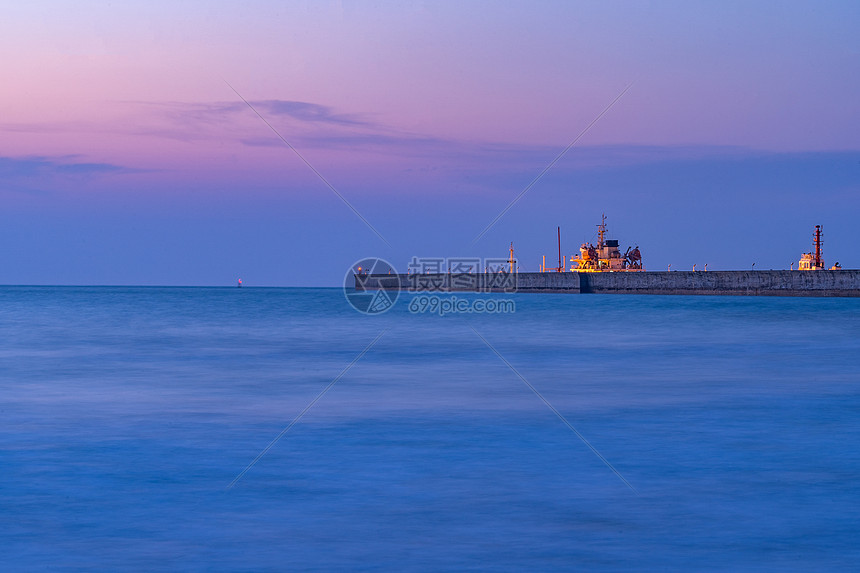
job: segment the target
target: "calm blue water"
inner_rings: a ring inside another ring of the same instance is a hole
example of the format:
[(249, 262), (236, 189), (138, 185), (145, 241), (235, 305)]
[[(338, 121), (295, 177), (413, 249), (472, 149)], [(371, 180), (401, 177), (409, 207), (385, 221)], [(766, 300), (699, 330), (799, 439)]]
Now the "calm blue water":
[[(409, 314), (403, 299), (385, 316), (365, 317), (348, 308), (340, 289), (66, 288), (1, 287), (0, 297), (0, 570), (142, 570), (183, 569), (217, 571), (356, 570), (379, 571), (472, 570), (850, 571), (860, 562), (860, 300), (787, 298), (513, 295), (515, 314), (441, 317)], [(385, 328), (385, 334), (231, 490), (228, 484)], [(637, 490), (630, 490), (471, 330), (480, 332)]]

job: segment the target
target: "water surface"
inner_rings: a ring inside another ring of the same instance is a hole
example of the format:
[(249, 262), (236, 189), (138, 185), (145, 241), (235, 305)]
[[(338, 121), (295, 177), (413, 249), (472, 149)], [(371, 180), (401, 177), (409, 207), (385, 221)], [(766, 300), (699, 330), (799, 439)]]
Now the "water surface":
[[(516, 300), (516, 313), (441, 317), (408, 313), (408, 296), (383, 316), (363, 316), (349, 308), (340, 289), (1, 287), (0, 297), (0, 516), (0, 565), (5, 570), (368, 570), (372, 571), (475, 570), (850, 571), (860, 562), (860, 422), (860, 313), (860, 301), (850, 299), (593, 295), (491, 295)], [(229, 483), (383, 330), (380, 340), (229, 490)], [(637, 491), (631, 489), (581, 441), (471, 329), (477, 330)]]

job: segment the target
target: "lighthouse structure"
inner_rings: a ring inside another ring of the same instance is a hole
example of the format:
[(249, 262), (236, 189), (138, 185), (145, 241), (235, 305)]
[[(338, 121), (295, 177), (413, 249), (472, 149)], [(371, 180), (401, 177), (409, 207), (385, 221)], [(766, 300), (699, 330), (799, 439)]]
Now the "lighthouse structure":
[(798, 270), (804, 271), (815, 270), (824, 270), (825, 266), (822, 254), (821, 225), (816, 225), (813, 237), (814, 241), (814, 252), (803, 253), (798, 264)]

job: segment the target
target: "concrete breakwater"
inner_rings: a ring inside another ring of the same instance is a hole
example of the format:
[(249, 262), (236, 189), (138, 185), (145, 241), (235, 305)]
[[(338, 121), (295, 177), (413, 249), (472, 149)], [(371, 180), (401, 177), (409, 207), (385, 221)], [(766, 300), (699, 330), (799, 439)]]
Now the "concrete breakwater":
[(776, 271), (664, 271), (579, 273), (575, 272), (517, 273), (482, 273), (371, 275), (355, 275), (355, 290), (397, 289), (414, 292), (558, 292), (582, 294), (652, 294), (687, 295), (801, 296), (860, 297), (860, 270)]

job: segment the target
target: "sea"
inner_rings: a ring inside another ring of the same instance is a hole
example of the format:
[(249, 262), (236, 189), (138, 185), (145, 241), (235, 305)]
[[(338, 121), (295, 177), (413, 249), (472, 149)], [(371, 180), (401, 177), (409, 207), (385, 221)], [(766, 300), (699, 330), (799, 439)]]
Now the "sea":
[[(357, 313), (340, 288), (5, 287), (0, 295), (0, 571), (856, 571), (860, 562), (860, 299), (818, 298), (527, 294), (459, 294), (469, 307), (457, 312), (423, 312), (405, 292), (386, 313)], [(479, 299), (505, 312), (476, 312)]]

